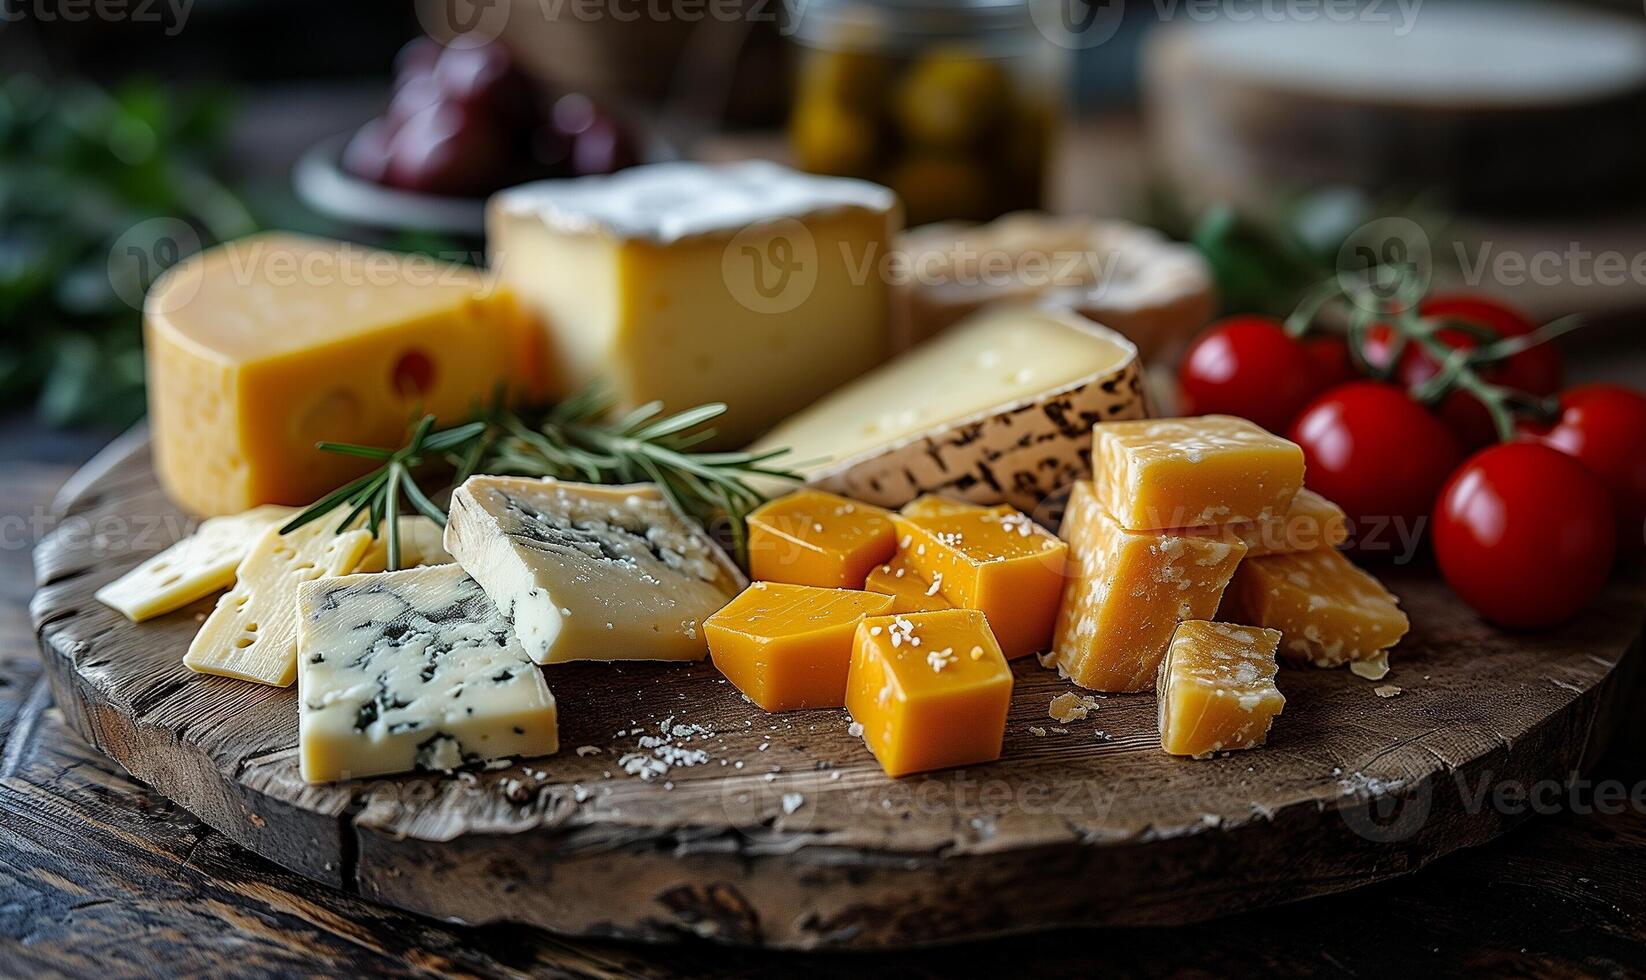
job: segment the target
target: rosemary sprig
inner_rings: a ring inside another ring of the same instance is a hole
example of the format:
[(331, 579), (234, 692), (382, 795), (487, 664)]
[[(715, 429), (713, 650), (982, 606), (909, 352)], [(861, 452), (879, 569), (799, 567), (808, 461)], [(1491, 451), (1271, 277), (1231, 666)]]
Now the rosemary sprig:
[(398, 569), (400, 554), (397, 519), (403, 501), (443, 526), (447, 515), (418, 484), (419, 470), (441, 461), (449, 471), (438, 497), (476, 473), (549, 477), (595, 483), (653, 483), (675, 507), (712, 531), (724, 519), (733, 548), (741, 559), (746, 548), (746, 516), (768, 498), (749, 481), (756, 476), (801, 481), (799, 473), (768, 464), (788, 452), (786, 448), (758, 453), (696, 451), (716, 431), (706, 425), (726, 411), (725, 404), (713, 403), (665, 416), (660, 403), (648, 403), (612, 420), (613, 398), (596, 385), (544, 410), (517, 413), (496, 402), (471, 422), (435, 431), (435, 417), (426, 415), (415, 426), (406, 445), (394, 450), (339, 443), (319, 443), (320, 450), (381, 461), (380, 467), (320, 498), (281, 529), (283, 534), (318, 519), (346, 504), (352, 508), (337, 529), (341, 531), (366, 514), (374, 532), (387, 535), (388, 569)]

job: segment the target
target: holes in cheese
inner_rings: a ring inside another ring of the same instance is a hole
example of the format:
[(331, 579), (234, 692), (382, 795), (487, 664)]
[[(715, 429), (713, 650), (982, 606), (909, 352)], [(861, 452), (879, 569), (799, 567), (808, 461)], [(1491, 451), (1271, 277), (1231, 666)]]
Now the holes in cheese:
[(1089, 474), (1090, 426), (1102, 420), (1141, 418), (1146, 413), (1136, 348), (1115, 332), (1072, 314), (1023, 307), (984, 312), (836, 391), (773, 429), (753, 446), (756, 450), (790, 448), (789, 461), (802, 465), (812, 486), (885, 507), (899, 507), (923, 493), (936, 493), (977, 503), (1004, 503), (1032, 513), (1046, 496)]
[(283, 536), (278, 526), (269, 528), (252, 546), (238, 568), (236, 586), (219, 600), (191, 643), (184, 659), (185, 665), (198, 672), (242, 679), (277, 686), (290, 686), (296, 677), (297, 622), (297, 589), (302, 582), (352, 572), (373, 541), (370, 532), (358, 527), (338, 533), (338, 526), (350, 509), (344, 506)]
[(284, 521), (295, 512), (289, 507), (266, 505), (235, 515), (212, 518), (202, 522), (197, 531), (98, 590), (95, 597), (137, 623), (167, 613), (234, 584), (236, 569), (255, 541), (268, 529)]
[[(479, 270), (344, 243), (287, 234), (257, 235), (208, 250), (173, 267), (151, 290), (145, 308), (145, 339), (156, 470), (166, 491), (185, 509), (204, 515), (238, 512), (258, 503), (306, 504), (368, 469), (371, 461), (317, 451), (317, 440), (395, 447), (404, 439), (409, 419), (424, 411), (456, 423), (503, 385), (516, 394), (542, 394), (550, 377), (540, 330)], [(429, 361), (427, 371), (406, 360), (412, 352)]]

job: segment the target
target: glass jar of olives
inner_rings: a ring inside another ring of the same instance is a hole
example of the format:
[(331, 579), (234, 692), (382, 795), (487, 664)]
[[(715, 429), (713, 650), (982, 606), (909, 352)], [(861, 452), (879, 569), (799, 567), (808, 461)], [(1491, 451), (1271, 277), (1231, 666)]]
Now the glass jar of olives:
[(1013, 210), (1040, 207), (1050, 148), (1060, 122), (1066, 51), (1031, 17), (1031, 0), (808, 0), (792, 27), (802, 50), (788, 137), (798, 166), (811, 172), (866, 178), (889, 186), (902, 197), (909, 225), (949, 219), (987, 220)]

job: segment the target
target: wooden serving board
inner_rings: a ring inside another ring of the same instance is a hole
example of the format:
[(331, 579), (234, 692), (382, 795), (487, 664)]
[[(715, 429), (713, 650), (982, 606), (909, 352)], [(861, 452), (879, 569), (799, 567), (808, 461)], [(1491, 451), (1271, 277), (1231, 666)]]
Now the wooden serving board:
[[(308, 877), (405, 909), (470, 923), (524, 921), (569, 934), (667, 940), (688, 936), (774, 947), (892, 947), (1072, 924), (1177, 923), (1346, 889), (1414, 870), (1447, 853), (1488, 840), (1522, 818), (1490, 803), (1498, 785), (1565, 779), (1597, 758), (1637, 663), (1646, 605), (1646, 575), (1636, 572), (1611, 584), (1589, 614), (1555, 632), (1513, 635), (1483, 626), (1427, 569), (1390, 569), (1384, 576), (1410, 612), (1414, 627), (1384, 682), (1404, 689), (1389, 699), (1346, 671), (1284, 670), (1279, 681), (1290, 702), (1265, 749), (1195, 763), (1159, 752), (1152, 696), (1109, 696), (1089, 719), (1062, 727), (1046, 716), (1049, 700), (1069, 687), (1032, 661), (1020, 662), (1003, 758), (995, 764), (889, 781), (836, 709), (769, 716), (746, 701), (708, 665), (578, 664), (547, 669), (562, 714), (561, 754), (493, 771), (306, 786), (297, 775), (295, 692), (194, 675), (179, 660), (209, 602), (139, 626), (93, 600), (93, 591), (187, 530), (152, 478), (146, 442), (137, 436), (105, 452), (73, 481), (60, 502), (66, 516), (37, 550), (33, 614), (56, 700), (73, 728), (131, 772), (244, 846)], [(620, 758), (673, 731), (670, 745), (705, 758), (645, 781), (624, 771)]]

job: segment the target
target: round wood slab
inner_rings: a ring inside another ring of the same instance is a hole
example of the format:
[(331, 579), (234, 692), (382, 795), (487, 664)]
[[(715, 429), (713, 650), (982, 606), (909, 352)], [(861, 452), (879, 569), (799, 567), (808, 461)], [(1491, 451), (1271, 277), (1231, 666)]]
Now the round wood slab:
[[(745, 700), (708, 665), (568, 664), (546, 669), (561, 710), (561, 754), (492, 771), (308, 786), (297, 776), (295, 692), (192, 674), (179, 660), (210, 602), (137, 626), (91, 598), (94, 591), (190, 528), (155, 485), (142, 437), (125, 439), (88, 465), (59, 499), (66, 515), (38, 549), (34, 617), (56, 700), (73, 728), (127, 769), (240, 844), (306, 876), (408, 910), (466, 922), (525, 921), (570, 934), (666, 940), (688, 935), (772, 947), (890, 947), (1073, 924), (1175, 923), (1342, 890), (1413, 870), (1446, 853), (1483, 842), (1520, 820), (1526, 808), (1493, 806), (1500, 785), (1567, 780), (1597, 757), (1637, 660), (1646, 608), (1646, 574), (1615, 580), (1587, 615), (1557, 631), (1512, 635), (1483, 626), (1427, 569), (1391, 569), (1383, 575), (1414, 621), (1389, 677), (1375, 685), (1344, 671), (1284, 670), (1279, 681), (1289, 700), (1266, 748), (1201, 762), (1166, 757), (1158, 748), (1152, 695), (1107, 697), (1089, 719), (1062, 726), (1046, 716), (1049, 700), (1070, 687), (1032, 661), (1020, 663), (1002, 760), (989, 765), (889, 781), (837, 709), (768, 716)], [(626, 772), (625, 756), (656, 757), (652, 739), (667, 740), (677, 764), (649, 781)], [(1391, 683), (1402, 693), (1380, 698), (1373, 689)]]

